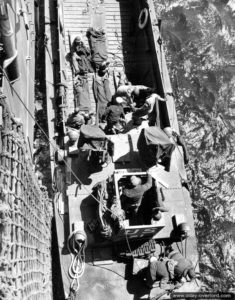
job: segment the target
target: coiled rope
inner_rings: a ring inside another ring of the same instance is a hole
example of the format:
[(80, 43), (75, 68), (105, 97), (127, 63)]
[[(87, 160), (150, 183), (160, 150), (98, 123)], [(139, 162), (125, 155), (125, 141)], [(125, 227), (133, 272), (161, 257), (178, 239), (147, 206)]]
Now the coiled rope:
[(70, 287), (71, 292), (76, 293), (77, 293), (80, 287), (79, 278), (84, 274), (85, 268), (85, 249), (87, 245), (87, 237), (84, 231), (82, 231), (76, 230), (78, 231), (73, 231), (71, 235), (68, 238), (67, 243), (67, 247), (70, 253), (71, 259), (71, 261), (68, 272), (69, 275), (72, 280)]

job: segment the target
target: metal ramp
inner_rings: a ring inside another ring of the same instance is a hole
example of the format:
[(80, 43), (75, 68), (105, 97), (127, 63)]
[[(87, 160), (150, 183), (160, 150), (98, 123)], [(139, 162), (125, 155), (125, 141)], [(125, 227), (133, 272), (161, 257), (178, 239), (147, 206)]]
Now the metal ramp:
[[(88, 41), (86, 37), (86, 32), (89, 27), (103, 27), (106, 33), (107, 47), (109, 53), (110, 67), (110, 72), (109, 76), (111, 93), (115, 94), (115, 89), (113, 71), (123, 69), (123, 41), (127, 39), (128, 31), (124, 28), (127, 28), (131, 19), (131, 11), (129, 8), (129, 3), (123, 0), (119, 1), (108, 0), (104, 1), (96, 0), (86, 1), (68, 0), (63, 2), (65, 43), (66, 53), (67, 55), (70, 51), (70, 40), (72, 42), (76, 36), (81, 36), (86, 46), (88, 46)], [(73, 112), (74, 108), (73, 78), (69, 62), (67, 62), (66, 70), (67, 76), (67, 95), (68, 113)], [(90, 73), (88, 78), (89, 82), (89, 89), (92, 106), (92, 111), (97, 111), (92, 88), (92, 83), (94, 74)], [(128, 51), (125, 45), (125, 53)]]

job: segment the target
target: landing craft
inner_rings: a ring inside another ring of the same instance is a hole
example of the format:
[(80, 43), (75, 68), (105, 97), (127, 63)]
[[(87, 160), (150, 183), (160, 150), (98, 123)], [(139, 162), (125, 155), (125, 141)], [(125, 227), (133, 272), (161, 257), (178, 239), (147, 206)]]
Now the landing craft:
[[(161, 21), (156, 17), (157, 3), (152, 1), (116, 1), (112, 0), (96, 1), (59, 0), (54, 2), (45, 1), (45, 20), (56, 20), (56, 24), (47, 23), (46, 28), (47, 46), (46, 61), (47, 103), (50, 139), (55, 141), (51, 147), (52, 167), (55, 190), (54, 205), (63, 292), (57, 299), (135, 299), (168, 299), (174, 288), (167, 291), (158, 286), (150, 289), (140, 275), (152, 256), (164, 259), (170, 246), (192, 261), (198, 273), (198, 257), (192, 209), (185, 170), (185, 147), (183, 142), (179, 142), (179, 133), (174, 96), (171, 86), (165, 59), (161, 34)], [(109, 127), (103, 118), (101, 111), (111, 104), (113, 94), (125, 100), (123, 124)], [(127, 208), (125, 197), (132, 188), (128, 186), (133, 178), (147, 187), (140, 204)], [(146, 106), (142, 97), (131, 88), (142, 85), (148, 87), (149, 95), (155, 99), (152, 109), (143, 113)], [(196, 280), (182, 284), (176, 291), (198, 291), (200, 284)], [(130, 88), (130, 97), (117, 90), (121, 79), (125, 88)]]

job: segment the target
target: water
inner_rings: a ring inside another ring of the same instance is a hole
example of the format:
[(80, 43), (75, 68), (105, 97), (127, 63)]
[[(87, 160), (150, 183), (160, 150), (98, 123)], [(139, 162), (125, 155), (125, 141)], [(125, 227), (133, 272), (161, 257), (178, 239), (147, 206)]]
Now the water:
[(200, 255), (200, 267), (205, 285), (207, 290), (231, 291), (235, 289), (235, 191), (234, 187), (235, 181), (234, 131), (235, 121), (235, 1), (220, 0), (184, 0), (159, 0), (155, 2), (157, 14), (163, 20), (161, 29), (175, 98), (180, 129), (187, 143), (191, 159), (188, 169), (188, 175), (195, 214), (195, 222), (198, 241), (198, 248)]

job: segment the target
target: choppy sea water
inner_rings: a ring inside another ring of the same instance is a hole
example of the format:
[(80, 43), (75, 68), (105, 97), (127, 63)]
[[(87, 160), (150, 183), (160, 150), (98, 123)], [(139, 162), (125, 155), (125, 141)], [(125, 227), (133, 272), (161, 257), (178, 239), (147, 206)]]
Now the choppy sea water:
[(235, 0), (156, 0), (155, 4), (158, 17), (162, 19), (161, 31), (164, 42), (164, 47), (176, 103), (178, 119), (180, 126), (180, 130), (186, 141), (191, 158), (187, 171), (194, 208), (196, 232), (198, 241), (198, 248), (200, 255), (199, 265), (206, 290), (221, 291), (235, 291), (235, 285), (235, 154), (234, 150), (235, 106)]

